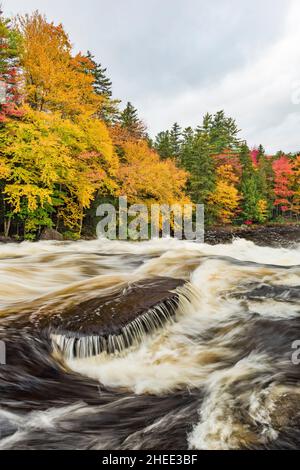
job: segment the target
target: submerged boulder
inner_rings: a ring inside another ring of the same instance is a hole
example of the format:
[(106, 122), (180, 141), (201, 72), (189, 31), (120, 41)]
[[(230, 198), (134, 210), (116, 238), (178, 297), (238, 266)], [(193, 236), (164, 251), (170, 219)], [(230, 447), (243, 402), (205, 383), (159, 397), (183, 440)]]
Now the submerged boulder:
[(145, 335), (161, 327), (174, 316), (179, 300), (179, 296), (176, 289), (184, 284), (184, 280), (165, 277), (157, 277), (125, 285), (119, 290), (108, 295), (95, 297), (72, 306), (61, 312), (55, 312), (48, 315), (42, 315), (38, 322), (38, 327), (49, 332), (56, 345), (69, 357), (77, 356), (84, 357), (98, 354), (104, 351), (110, 353), (120, 351), (138, 342)]

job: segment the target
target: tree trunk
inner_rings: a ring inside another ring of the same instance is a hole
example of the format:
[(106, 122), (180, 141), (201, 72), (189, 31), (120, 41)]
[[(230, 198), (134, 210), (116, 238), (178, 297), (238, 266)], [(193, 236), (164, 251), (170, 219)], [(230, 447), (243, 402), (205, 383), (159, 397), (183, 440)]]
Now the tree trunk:
[(9, 219), (4, 219), (4, 236), (7, 237), (9, 236), (9, 232), (11, 224), (11, 218), (7, 218)]

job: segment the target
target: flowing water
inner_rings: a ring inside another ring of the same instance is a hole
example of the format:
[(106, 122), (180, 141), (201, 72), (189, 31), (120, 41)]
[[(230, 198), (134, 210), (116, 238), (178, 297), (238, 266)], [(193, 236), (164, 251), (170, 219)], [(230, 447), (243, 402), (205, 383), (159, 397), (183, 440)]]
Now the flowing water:
[(0, 365), (0, 449), (188, 449), (285, 448), (297, 448), (300, 444), (300, 366), (292, 360), (292, 343), (300, 338), (300, 247), (280, 248), (261, 247), (242, 239), (227, 245), (210, 245), (167, 239), (136, 243), (101, 240), (70, 242), (43, 242), (0, 245), (0, 338), (6, 346), (6, 365)]

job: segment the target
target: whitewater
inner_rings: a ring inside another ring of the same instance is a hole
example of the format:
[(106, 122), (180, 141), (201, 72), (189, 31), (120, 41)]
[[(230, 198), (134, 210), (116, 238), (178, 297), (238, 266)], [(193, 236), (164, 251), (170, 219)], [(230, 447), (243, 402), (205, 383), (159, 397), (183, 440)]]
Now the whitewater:
[(139, 242), (111, 241), (104, 239), (70, 242), (47, 241), (0, 244), (0, 338), (6, 346), (6, 364), (0, 365), (0, 449), (231, 449), (298, 448), (300, 443), (300, 366), (293, 361), (293, 343), (300, 339), (300, 246), (295, 244), (289, 248), (258, 246), (244, 239), (236, 239), (230, 244), (211, 245), (168, 238)]

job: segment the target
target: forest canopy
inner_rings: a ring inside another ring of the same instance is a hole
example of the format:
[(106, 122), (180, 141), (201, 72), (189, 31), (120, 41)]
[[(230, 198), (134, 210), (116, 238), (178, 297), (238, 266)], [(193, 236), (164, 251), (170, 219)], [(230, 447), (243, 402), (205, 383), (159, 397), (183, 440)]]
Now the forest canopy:
[(126, 195), (130, 203), (142, 203), (183, 204), (188, 202), (205, 204), (206, 224), (260, 224), (268, 221), (298, 219), (300, 207), (300, 158), (298, 154), (285, 154), (279, 151), (276, 155), (267, 155), (262, 145), (252, 150), (241, 137), (236, 122), (222, 110), (214, 114), (207, 113), (197, 127), (181, 128), (178, 123), (150, 138), (137, 110), (130, 101), (125, 106), (112, 95), (112, 83), (103, 65), (97, 62), (91, 51), (74, 54), (69, 36), (61, 24), (55, 25), (38, 12), (10, 19), (0, 15), (0, 77), (1, 93), (0, 116), (0, 232), (8, 237), (36, 239), (45, 227), (54, 228), (68, 237), (75, 238), (94, 234), (96, 205), (108, 201), (116, 205), (118, 196)]

